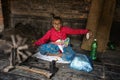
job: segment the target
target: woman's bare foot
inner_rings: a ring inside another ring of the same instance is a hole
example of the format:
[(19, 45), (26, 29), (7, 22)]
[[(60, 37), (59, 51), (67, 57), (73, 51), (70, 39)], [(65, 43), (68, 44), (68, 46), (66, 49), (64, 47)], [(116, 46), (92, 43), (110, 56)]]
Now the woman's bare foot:
[(47, 56), (55, 56), (62, 57), (62, 53), (54, 54), (52, 54), (48, 53)]
[(56, 55), (59, 57), (62, 57), (62, 53), (60, 53)]

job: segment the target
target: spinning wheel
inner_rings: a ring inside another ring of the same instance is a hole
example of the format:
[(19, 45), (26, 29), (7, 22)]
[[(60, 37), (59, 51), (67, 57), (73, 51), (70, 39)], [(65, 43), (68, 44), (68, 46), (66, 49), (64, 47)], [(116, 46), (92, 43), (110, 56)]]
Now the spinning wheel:
[(25, 66), (19, 66), (19, 64), (25, 62), (23, 61), (28, 60), (26, 59), (32, 55), (32, 53), (28, 50), (28, 46), (29, 45), (25, 44), (27, 40), (26, 38), (23, 38), (18, 35), (14, 36), (16, 35), (11, 35), (11, 39), (12, 41), (13, 42), (9, 43), (10, 48), (11, 46), (10, 50), (7, 51), (10, 53), (9, 62), (10, 62), (9, 66), (5, 67), (3, 71), (6, 72), (7, 72), (14, 68), (17, 68), (33, 72), (38, 73), (44, 75), (48, 78), (52, 78), (50, 77), (52, 76), (57, 72), (58, 68), (56, 68), (55, 63), (55, 61), (53, 61), (51, 62), (49, 71), (42, 69), (33, 68)]
[(7, 72), (11, 69), (15, 67), (15, 65), (18, 65), (23, 62), (30, 56), (33, 54), (29, 51), (28, 50), (28, 45), (24, 43), (28, 40), (25, 38), (23, 38), (18, 35), (14, 36), (15, 35), (11, 35), (11, 37), (12, 43), (9, 43), (9, 44), (11, 47), (9, 51), (7, 52), (10, 52), (10, 58), (9, 56), (10, 65), (4, 69), (4, 72)]

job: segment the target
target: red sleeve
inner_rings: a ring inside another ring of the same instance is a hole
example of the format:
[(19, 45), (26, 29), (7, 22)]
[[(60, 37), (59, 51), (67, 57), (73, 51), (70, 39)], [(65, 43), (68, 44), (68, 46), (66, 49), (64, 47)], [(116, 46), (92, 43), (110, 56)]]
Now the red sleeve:
[(46, 43), (50, 38), (50, 31), (48, 31), (43, 37), (39, 39), (34, 43), (36, 46), (40, 46), (42, 44)]
[(63, 27), (66, 29), (64, 29), (67, 34), (76, 34), (74, 35), (79, 34), (86, 34), (88, 31), (88, 29), (73, 29), (69, 27)]

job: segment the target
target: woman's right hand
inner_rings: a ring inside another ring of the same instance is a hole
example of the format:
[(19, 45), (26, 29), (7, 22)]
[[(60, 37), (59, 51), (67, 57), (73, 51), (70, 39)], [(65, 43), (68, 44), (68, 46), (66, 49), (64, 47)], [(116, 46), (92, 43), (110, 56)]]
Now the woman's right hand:
[(89, 30), (87, 34), (86, 33), (86, 38), (87, 40), (91, 38), (92, 36), (93, 38), (93, 34), (92, 31)]

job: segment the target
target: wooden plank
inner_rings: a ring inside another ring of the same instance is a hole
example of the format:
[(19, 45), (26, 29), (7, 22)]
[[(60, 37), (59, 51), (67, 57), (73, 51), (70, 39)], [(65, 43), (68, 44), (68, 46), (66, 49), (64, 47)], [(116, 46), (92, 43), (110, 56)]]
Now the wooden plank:
[(41, 69), (35, 68), (32, 67), (32, 68), (25, 66), (16, 66), (16, 68), (21, 69), (28, 71), (33, 72), (44, 75), (45, 76), (48, 78), (50, 78), (52, 75), (53, 74), (49, 72), (49, 71)]

